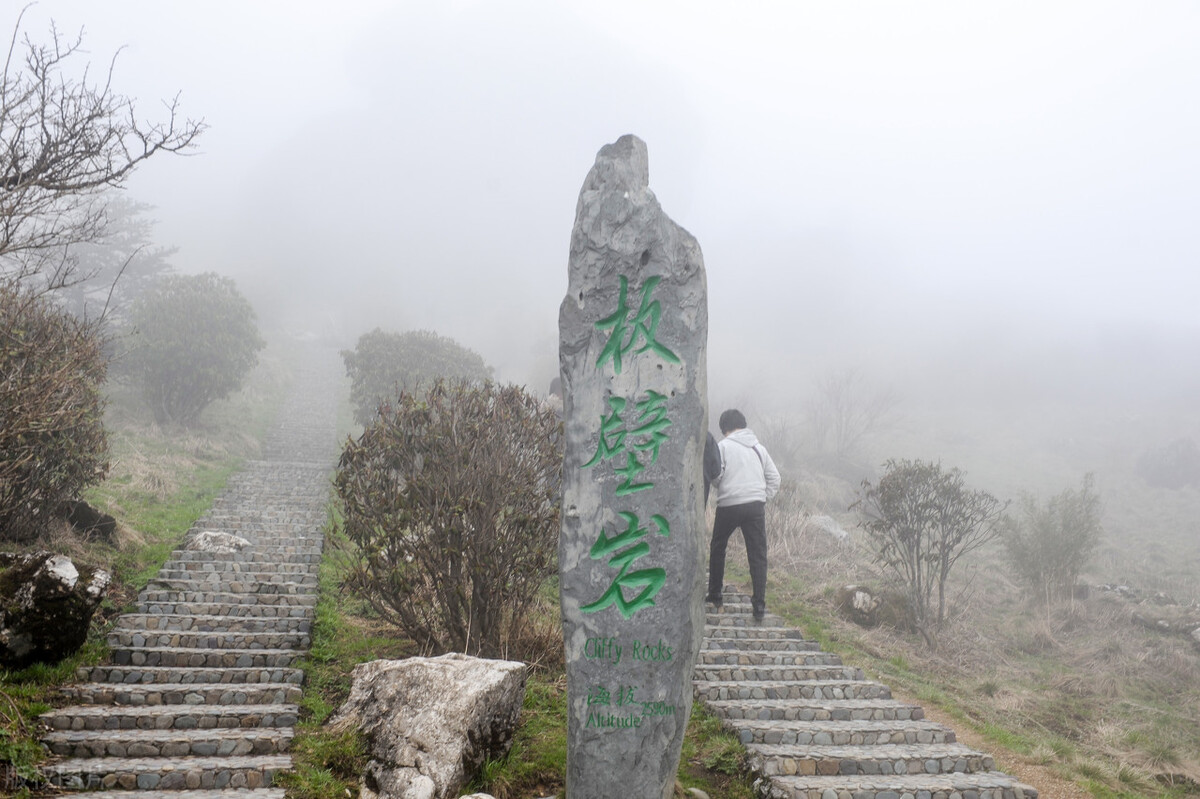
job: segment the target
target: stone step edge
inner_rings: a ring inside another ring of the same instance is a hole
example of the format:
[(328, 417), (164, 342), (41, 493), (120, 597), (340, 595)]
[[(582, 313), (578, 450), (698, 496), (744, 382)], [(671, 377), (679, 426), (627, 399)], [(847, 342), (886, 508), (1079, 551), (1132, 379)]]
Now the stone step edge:
[[(224, 648), (178, 647), (142, 645), (140, 646), (126, 645), (109, 646), (112, 651), (130, 651), (148, 653), (215, 654), (290, 655), (297, 659), (307, 653), (307, 649), (261, 648)], [(175, 668), (206, 668), (203, 666), (179, 666)], [(137, 668), (124, 664), (110, 664), (124, 666), (128, 668)], [(244, 668), (256, 668), (254, 667), (240, 667)], [(260, 668), (272, 668), (270, 667), (256, 667)]]
[(906, 709), (923, 709), (920, 705), (908, 701), (882, 697), (869, 699), (803, 699), (799, 698), (785, 699), (719, 700), (709, 700), (705, 702), (714, 713), (729, 708), (759, 707), (769, 709), (793, 707), (815, 707), (850, 710), (875, 708)]
[[(119, 616), (112, 630), (117, 631), (146, 631), (152, 633), (175, 632), (183, 633), (202, 632), (220, 633), (225, 632), (242, 632), (217, 630), (209, 631), (198, 631), (193, 628), (185, 630), (176, 630), (168, 628), (148, 628), (137, 626), (125, 626), (129, 623), (144, 619), (174, 618), (191, 620), (193, 624), (198, 623), (206, 624), (220, 621), (226, 623), (233, 621), (243, 621), (256, 617), (200, 614), (190, 614), (124, 613)], [(300, 617), (282, 616), (284, 617), (261, 617), (259, 621), (286, 621), (299, 624), (310, 620)], [(266, 630), (262, 632), (272, 632)]]
[[(160, 674), (183, 674), (190, 671), (220, 671), (224, 673), (236, 672), (255, 673), (279, 671), (284, 673), (285, 679), (278, 681), (274, 681), (269, 684), (299, 684), (303, 679), (303, 670), (295, 666), (224, 667), (216, 666), (211, 667), (167, 666), (135, 666), (106, 663), (93, 666), (81, 666), (76, 669), (76, 679), (80, 682), (92, 682), (108, 685), (156, 684), (154, 682), (144, 683), (140, 680), (128, 683), (124, 681), (129, 673), (134, 673), (155, 675)], [(90, 674), (94, 671), (120, 671), (125, 673), (121, 682), (92, 680)], [(161, 684), (194, 684), (185, 682), (167, 681)], [(242, 683), (230, 681), (222, 684), (237, 685)]]
[[(748, 687), (791, 686), (799, 685), (832, 687), (837, 686), (868, 686), (886, 689), (890, 692), (890, 687), (883, 683), (871, 680), (832, 679), (828, 680), (815, 679), (811, 680), (704, 680), (692, 679), (693, 689), (703, 689), (715, 686)], [(765, 699), (751, 701), (766, 701)]]
[[(110, 648), (119, 649), (140, 648), (189, 648), (219, 651), (232, 651), (236, 650), (261, 651), (255, 647), (243, 645), (260, 638), (292, 638), (296, 641), (276, 641), (272, 642), (295, 644), (298, 650), (308, 649), (308, 645), (303, 639), (311, 639), (311, 633), (296, 630), (226, 631), (204, 630), (150, 630), (123, 628), (113, 630), (106, 634), (106, 640)], [(218, 645), (199, 647), (173, 647), (169, 645), (155, 644), (149, 639), (184, 638), (211, 638)], [(736, 667), (713, 664), (706, 668), (801, 668), (802, 666), (779, 665), (745, 666)], [(146, 640), (139, 644), (132, 641), (135, 636)], [(277, 647), (271, 648), (263, 647), (264, 652), (275, 649), (285, 650)], [(127, 643), (121, 641), (122, 636), (131, 639)], [(850, 668), (844, 667), (827, 666), (827, 668)]]
[(139, 741), (194, 740), (201, 741), (214, 738), (226, 739), (230, 738), (263, 737), (294, 738), (295, 727), (279, 727), (226, 728), (144, 729), (78, 730), (54, 730), (40, 734), (40, 741), (66, 741), (79, 740), (83, 738), (108, 741), (135, 742)]
[(1036, 789), (1001, 771), (992, 770), (980, 772), (953, 772), (921, 775), (777, 776), (768, 779), (794, 797), (832, 790), (840, 794), (844, 791), (856, 796), (875, 797), (879, 794), (902, 796), (906, 794), (913, 796), (926, 793), (951, 795), (967, 791), (1000, 790), (1012, 790), (1014, 799), (1037, 799), (1038, 793)]
[(104, 799), (286, 799), (286, 790), (279, 788), (262, 788), (256, 789), (238, 788), (236, 789), (198, 789), (176, 790), (106, 790), (103, 794)]
[(89, 758), (70, 758), (41, 766), (42, 773), (71, 774), (121, 771), (135, 773), (160, 773), (178, 771), (217, 771), (267, 767), (276, 770), (291, 769), (293, 759), (287, 754), (268, 755), (251, 755), (220, 757), (214, 756), (197, 756), (170, 758), (121, 758), (111, 757)]
[(746, 745), (747, 750), (765, 757), (773, 758), (786, 757), (790, 758), (851, 760), (864, 761), (886, 760), (892, 762), (904, 760), (924, 760), (967, 757), (976, 758), (988, 758), (992, 757), (963, 743), (949, 743), (927, 744), (815, 745), (793, 745), (752, 743)]
[[(234, 598), (241, 598), (284, 597), (307, 600), (303, 602), (271, 603), (262, 603), (273, 606), (311, 607), (316, 605), (317, 592), (307, 592), (287, 594), (246, 592), (210, 591), (158, 587), (145, 589), (138, 594), (137, 603), (139, 607), (148, 604), (209, 604), (252, 605), (256, 602), (234, 601)], [(149, 594), (164, 593), (182, 595), (164, 599), (149, 599)], [(194, 596), (207, 598), (194, 599), (190, 598)]]
[(88, 717), (110, 715), (133, 716), (149, 716), (170, 715), (184, 711), (192, 715), (295, 715), (299, 713), (299, 705), (292, 703), (279, 704), (235, 705), (176, 704), (166, 705), (75, 705), (53, 709), (38, 717), (43, 720), (63, 717), (67, 718)]
[(739, 718), (723, 719), (725, 724), (738, 728), (744, 728), (760, 730), (797, 730), (806, 731), (810, 729), (834, 732), (841, 732), (859, 730), (882, 730), (901, 731), (914, 729), (953, 732), (952, 728), (934, 721), (923, 719), (907, 719), (880, 721), (870, 719), (852, 720), (762, 720)]
[(261, 682), (227, 683), (202, 682), (198, 683), (118, 683), (89, 681), (69, 684), (62, 687), (62, 691), (68, 694), (86, 691), (97, 692), (114, 692), (123, 691), (133, 693), (199, 692), (217, 690), (237, 692), (271, 691), (301, 689), (299, 684), (286, 682), (265, 683)]

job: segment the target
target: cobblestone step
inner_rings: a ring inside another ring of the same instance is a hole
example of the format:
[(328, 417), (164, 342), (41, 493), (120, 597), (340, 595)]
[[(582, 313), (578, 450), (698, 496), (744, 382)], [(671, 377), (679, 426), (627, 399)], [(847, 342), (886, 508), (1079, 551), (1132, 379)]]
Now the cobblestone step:
[(105, 790), (104, 799), (286, 799), (286, 790), (279, 788), (262, 788), (254, 789), (242, 788), (240, 789), (225, 789), (189, 790), (185, 793), (177, 790)]
[(731, 624), (718, 627), (708, 627), (708, 640), (713, 642), (724, 641), (736, 641), (740, 640), (751, 641), (770, 640), (800, 642), (815, 648), (817, 644), (804, 639), (800, 631), (784, 627), (770, 627), (756, 626), (751, 623), (737, 626)]
[(303, 653), (293, 649), (217, 649), (119, 646), (111, 649), (111, 660), (114, 665), (142, 667), (163, 666), (193, 668), (268, 668), (291, 666)]
[(304, 575), (315, 575), (319, 567), (319, 563), (299, 563), (260, 561), (249, 562), (225, 560), (201, 561), (173, 560), (165, 563), (158, 576), (165, 579), (174, 579), (168, 575), (179, 573), (186, 573), (190, 576), (216, 574), (224, 575), (245, 574), (262, 574), (281, 575), (285, 574)]
[[(155, 587), (145, 590), (138, 595), (138, 607), (157, 605), (174, 605), (184, 603), (197, 603), (218, 605), (283, 606), (313, 608), (316, 603), (316, 594), (308, 592), (296, 594), (290, 594), (274, 592), (217, 592), (201, 590), (181, 590)], [(141, 612), (161, 612), (144, 610)]]
[(314, 546), (303, 551), (293, 548), (284, 551), (268, 552), (256, 548), (243, 550), (236, 553), (220, 553), (184, 550), (173, 553), (173, 563), (225, 563), (230, 562), (251, 564), (256, 563), (268, 564), (272, 563), (319, 564), (322, 552)]
[(294, 735), (293, 728), (238, 728), (168, 730), (113, 730), (98, 734), (94, 731), (60, 731), (45, 735), (42, 740), (53, 755), (76, 758), (103, 757), (202, 757), (231, 755), (235, 756), (277, 754), (287, 752)]
[(200, 617), (224, 616), (242, 618), (290, 618), (311, 620), (315, 612), (315, 604), (288, 604), (282, 603), (266, 605), (247, 601), (235, 603), (223, 602), (173, 601), (139, 602), (140, 615), (178, 616), (191, 614)]
[(813, 666), (822, 665), (833, 666), (842, 665), (841, 658), (836, 655), (819, 651), (809, 650), (770, 649), (766, 650), (744, 649), (708, 649), (700, 651), (699, 666)]
[[(291, 505), (297, 512), (289, 518), (280, 517), (266, 518), (258, 512), (254, 503), (261, 500), (250, 490), (244, 495), (250, 498), (240, 506), (233, 506), (206, 514), (198, 518), (193, 528), (213, 528), (247, 534), (242, 537), (278, 538), (283, 545), (313, 545), (318, 541), (314, 531), (320, 529), (327, 519), (326, 505), (312, 503), (311, 497), (303, 498), (295, 495), (275, 498), (270, 497), (260, 498), (264, 505)], [(327, 491), (329, 486), (325, 486), (320, 490)]]
[(735, 628), (755, 630), (784, 630), (781, 619), (773, 614), (767, 614), (762, 621), (755, 620), (750, 613), (726, 612), (716, 614), (710, 613), (706, 615), (706, 626), (718, 630), (725, 628)]
[(285, 650), (309, 649), (310, 637), (307, 633), (289, 632), (264, 632), (170, 631), (115, 629), (107, 635), (107, 642), (111, 648), (134, 647), (159, 647), (213, 649), (264, 649)]
[(954, 743), (957, 739), (953, 730), (933, 722), (908, 720), (892, 721), (834, 721), (830, 720), (794, 721), (729, 720), (728, 725), (738, 733), (743, 744), (844, 746), (865, 746), (887, 744), (901, 745)]
[(230, 668), (224, 667), (204, 668), (148, 667), (106, 665), (79, 668), (76, 675), (79, 680), (100, 683), (141, 684), (210, 684), (285, 683), (300, 685), (303, 679), (303, 672), (296, 668)]
[(753, 769), (766, 776), (784, 775), (789, 776), (858, 776), (940, 774), (953, 772), (976, 773), (994, 769), (994, 762), (991, 757), (956, 743), (933, 745), (817, 746), (791, 746), (749, 745)]
[(202, 592), (261, 595), (265, 594), (286, 595), (297, 595), (314, 594), (317, 586), (315, 575), (311, 579), (297, 575), (286, 575), (268, 576), (263, 579), (256, 579), (249, 575), (214, 575), (208, 576), (189, 576), (179, 575), (153, 578), (148, 584), (149, 590), (173, 590), (183, 592)]
[(924, 711), (921, 706), (889, 699), (847, 700), (791, 700), (754, 701), (742, 700), (718, 701), (709, 702), (709, 706), (721, 717), (731, 721), (747, 720), (770, 721), (811, 721), (818, 720), (841, 721), (898, 721), (919, 720), (924, 718)]
[(282, 617), (174, 614), (165, 615), (153, 614), (123, 614), (118, 620), (115, 631), (132, 631), (225, 632), (278, 632), (311, 633), (312, 620), (307, 618)]
[(63, 689), (64, 694), (76, 702), (87, 704), (143, 706), (193, 705), (204, 704), (245, 705), (299, 703), (302, 693), (300, 686), (292, 683), (255, 683), (129, 683), (87, 683), (68, 686)]
[(257, 788), (270, 785), (276, 772), (291, 769), (291, 757), (286, 755), (265, 755), (261, 756), (194, 758), (74, 758), (44, 767), (43, 772), (54, 786), (70, 789), (105, 790), (114, 788), (176, 790), (226, 788)]
[(732, 650), (738, 651), (773, 652), (777, 651), (786, 652), (820, 652), (820, 647), (817, 642), (802, 639), (798, 637), (756, 637), (747, 635), (739, 636), (721, 637), (714, 635), (705, 640), (703, 653)]
[(279, 500), (292, 506), (290, 510), (265, 510), (248, 502), (225, 505), (216, 505), (201, 517), (204, 521), (263, 524), (284, 526), (293, 525), (304, 527), (318, 526), (326, 520), (325, 507), (308, 502), (289, 502), (299, 495), (275, 493), (260, 497), (256, 491), (254, 497), (262, 500), (266, 503), (275, 504), (272, 499)]
[(257, 727), (292, 727), (296, 722), (298, 707), (292, 704), (273, 705), (170, 705), (137, 707), (121, 706), (84, 705), (53, 710), (42, 716), (42, 720), (53, 730), (182, 729), (244, 728)]
[(868, 681), (824, 680), (794, 680), (796, 681), (755, 682), (694, 681), (695, 696), (704, 701), (751, 700), (826, 699), (891, 699), (890, 688), (884, 684)]
[(863, 776), (807, 777), (777, 776), (771, 780), (769, 799), (827, 799), (847, 797), (854, 799), (979, 799), (1036, 799), (1037, 791), (1000, 772), (993, 771), (981, 773), (954, 773), (937, 775), (876, 777)]
[(822, 681), (860, 681), (864, 679), (863, 671), (854, 667), (839, 665), (787, 666), (745, 666), (701, 665), (694, 669), (695, 679), (702, 682), (733, 681), (745, 683), (760, 682)]

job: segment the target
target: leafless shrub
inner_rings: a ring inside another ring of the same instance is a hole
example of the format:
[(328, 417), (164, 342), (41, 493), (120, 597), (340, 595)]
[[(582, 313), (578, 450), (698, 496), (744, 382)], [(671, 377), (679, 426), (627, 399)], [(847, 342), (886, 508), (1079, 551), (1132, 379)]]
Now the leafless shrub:
[(861, 499), (855, 505), (862, 518), (860, 525), (865, 531), (877, 561), (899, 580), (907, 592), (913, 620), (930, 646), (934, 645), (933, 633), (946, 619), (946, 588), (951, 569), (960, 559), (995, 539), (1006, 522), (1005, 505), (985, 491), (967, 489), (962, 471), (955, 469), (944, 471), (939, 463), (890, 459), (878, 484), (863, 481)]
[(872, 389), (855, 369), (829, 372), (821, 378), (806, 407), (809, 439), (816, 452), (827, 453), (841, 459), (852, 457), (866, 438), (885, 429), (894, 422), (897, 397), (888, 389)]
[(101, 392), (108, 366), (102, 352), (103, 342), (97, 323), (76, 319), (53, 305), (47, 298), (28, 293), (14, 284), (0, 281), (0, 540), (25, 541), (34, 538), (63, 501), (74, 499), (83, 488), (102, 479), (108, 468), (108, 438), (102, 422), (104, 402)]
[(358, 559), (346, 583), (365, 598), (377, 612), (430, 652), (459, 651), (491, 658), (515, 651), (526, 633), (524, 623), (545, 579), (553, 573), (558, 540), (558, 494), (561, 459), (558, 418), (535, 398), (516, 386), (436, 381), (420, 399), (408, 392), (381, 406), (377, 419), (343, 452), (335, 482), (343, 513), (342, 532), (357, 548)]

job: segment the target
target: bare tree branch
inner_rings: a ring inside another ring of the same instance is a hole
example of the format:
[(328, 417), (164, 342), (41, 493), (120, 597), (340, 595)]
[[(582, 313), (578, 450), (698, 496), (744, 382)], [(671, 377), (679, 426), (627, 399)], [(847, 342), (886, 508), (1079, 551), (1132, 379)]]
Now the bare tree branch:
[(204, 121), (182, 117), (178, 95), (165, 103), (165, 120), (139, 119), (133, 100), (114, 91), (112, 81), (118, 52), (113, 57), (101, 82), (92, 82), (87, 64), (77, 80), (68, 71), (82, 53), (83, 33), (66, 40), (52, 23), (48, 44), (39, 44), (20, 34), (23, 11), (14, 28), (0, 81), (0, 277), (44, 292), (67, 286), (87, 277), (77, 272), (72, 246), (102, 238), (108, 222), (104, 191), (122, 187), (137, 166), (160, 152), (181, 154), (193, 149), (205, 126)]

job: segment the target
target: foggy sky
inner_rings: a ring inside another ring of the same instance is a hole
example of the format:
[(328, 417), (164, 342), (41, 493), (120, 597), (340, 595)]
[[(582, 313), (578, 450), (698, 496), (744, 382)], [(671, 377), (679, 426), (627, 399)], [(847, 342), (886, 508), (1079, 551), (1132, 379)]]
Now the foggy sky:
[[(149, 117), (160, 116), (160, 100), (181, 92), (182, 110), (210, 124), (193, 158), (154, 158), (133, 178), (128, 193), (156, 207), (158, 244), (180, 248), (171, 263), (182, 272), (216, 271), (234, 276), (267, 321), (337, 333), (346, 346), (372, 327), (434, 329), (480, 352), (501, 377), (543, 391), (557, 368), (557, 309), (566, 287), (568, 245), (578, 191), (599, 147), (631, 132), (649, 145), (651, 187), (667, 213), (700, 240), (709, 277), (711, 398), (798, 392), (831, 363), (867, 367), (882, 380), (919, 380), (924, 370), (996, 377), (1011, 388), (1043, 383), (1028, 354), (1065, 358), (1073, 368), (1052, 370), (1062, 382), (1104, 367), (1089, 357), (1117, 341), (1129, 364), (1194, 372), (1200, 275), (1200, 6), (1188, 2), (1122, 3), (655, 2), (250, 2), (169, 3), (127, 0), (42, 0), (25, 15), (24, 32), (43, 41), (51, 18), (67, 33), (86, 28), (85, 45), (100, 66), (122, 45), (113, 84)], [(1162, 354), (1164, 335), (1181, 349)]]

